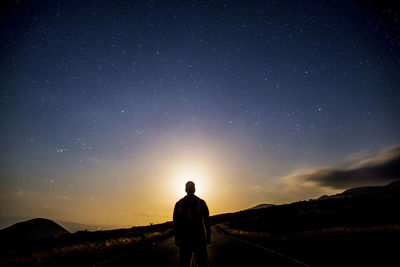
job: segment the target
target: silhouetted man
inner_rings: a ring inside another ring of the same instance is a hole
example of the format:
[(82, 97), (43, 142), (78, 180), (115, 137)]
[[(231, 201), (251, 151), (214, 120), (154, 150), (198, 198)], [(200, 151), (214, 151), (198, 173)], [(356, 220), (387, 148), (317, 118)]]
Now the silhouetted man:
[(176, 203), (173, 216), (175, 237), (175, 243), (180, 249), (179, 267), (189, 267), (193, 251), (199, 267), (207, 267), (207, 249), (206, 245), (210, 243), (210, 235), (209, 212), (208, 208), (204, 200), (201, 199), (194, 195), (195, 189), (195, 184), (190, 181), (186, 183), (186, 189), (187, 195)]

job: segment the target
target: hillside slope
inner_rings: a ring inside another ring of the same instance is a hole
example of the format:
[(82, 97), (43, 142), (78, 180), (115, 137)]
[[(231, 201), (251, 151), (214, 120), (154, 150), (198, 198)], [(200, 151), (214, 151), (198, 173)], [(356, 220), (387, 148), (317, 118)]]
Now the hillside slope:
[(38, 218), (26, 221), (17, 223), (11, 226), (4, 229), (0, 230), (0, 238), (2, 241), (2, 243), (11, 244), (19, 244), (27, 242), (34, 241), (51, 238), (55, 238), (60, 236), (69, 232), (58, 224), (51, 220), (42, 218)]

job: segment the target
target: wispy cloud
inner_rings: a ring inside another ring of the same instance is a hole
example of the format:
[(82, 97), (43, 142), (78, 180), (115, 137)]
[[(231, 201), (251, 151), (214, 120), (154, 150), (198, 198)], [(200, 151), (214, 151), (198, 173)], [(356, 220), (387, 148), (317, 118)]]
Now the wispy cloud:
[(376, 156), (368, 158), (357, 157), (357, 159), (351, 158), (339, 166), (316, 168), (293, 174), (285, 178), (291, 183), (294, 183), (322, 187), (326, 187), (334, 189), (344, 189), (356, 186), (359, 186), (375, 184), (382, 184), (399, 179), (400, 179), (400, 144), (382, 149)]

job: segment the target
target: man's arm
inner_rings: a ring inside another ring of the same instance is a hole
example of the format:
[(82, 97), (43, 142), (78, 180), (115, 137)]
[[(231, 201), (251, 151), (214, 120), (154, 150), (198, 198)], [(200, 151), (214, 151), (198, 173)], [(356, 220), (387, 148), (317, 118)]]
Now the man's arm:
[(174, 208), (173, 219), (174, 233), (175, 239), (175, 243), (178, 247), (180, 243), (180, 233), (179, 229), (180, 229), (179, 223), (180, 219), (180, 215), (178, 209), (178, 203), (176, 203)]
[(206, 233), (206, 238), (207, 244), (210, 244), (211, 242), (211, 231), (210, 227), (209, 212), (208, 208), (205, 202), (204, 203), (204, 222)]

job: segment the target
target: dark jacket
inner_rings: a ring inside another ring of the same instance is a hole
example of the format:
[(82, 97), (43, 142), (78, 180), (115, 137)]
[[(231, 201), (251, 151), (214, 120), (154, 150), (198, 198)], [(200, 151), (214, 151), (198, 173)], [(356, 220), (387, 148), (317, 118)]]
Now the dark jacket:
[(208, 244), (206, 243), (210, 241), (210, 235), (209, 212), (208, 208), (205, 201), (192, 194), (189, 194), (183, 198), (176, 203), (173, 216), (174, 225), (175, 241), (177, 245), (182, 246), (195, 246)]

